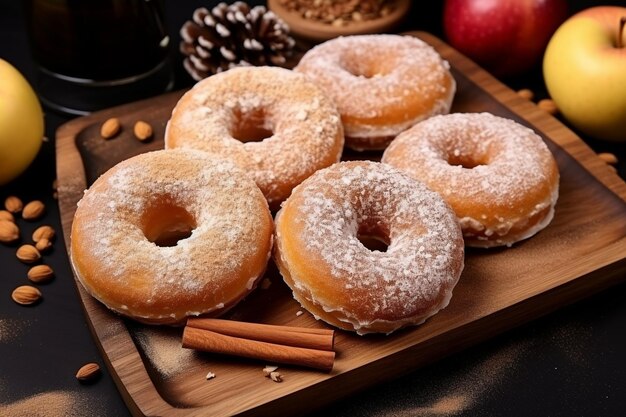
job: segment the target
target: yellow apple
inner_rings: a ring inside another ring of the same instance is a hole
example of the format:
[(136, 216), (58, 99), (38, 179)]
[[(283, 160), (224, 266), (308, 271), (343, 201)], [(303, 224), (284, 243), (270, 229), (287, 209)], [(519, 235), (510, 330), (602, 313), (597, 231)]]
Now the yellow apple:
[(550, 40), (545, 53), (543, 63), (543, 73), (548, 92), (557, 105), (563, 116), (575, 127), (594, 138), (615, 141), (626, 141), (626, 33), (622, 19), (626, 22), (626, 8), (613, 6), (597, 6), (580, 12), (571, 17), (559, 27)]
[(24, 171), (34, 159), (41, 146), (44, 130), (43, 112), (36, 95), (26, 79), (13, 66), (0, 58), (0, 185), (6, 184)]

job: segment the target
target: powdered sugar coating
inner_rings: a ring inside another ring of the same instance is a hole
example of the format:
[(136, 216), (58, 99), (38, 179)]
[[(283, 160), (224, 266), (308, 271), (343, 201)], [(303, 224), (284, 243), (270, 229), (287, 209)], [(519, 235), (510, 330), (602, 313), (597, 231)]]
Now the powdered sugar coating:
[[(341, 163), (319, 171), (296, 188), (276, 217), (277, 252), (275, 257), (283, 276), (294, 292), (294, 297), (319, 318), (343, 328), (356, 331), (360, 334), (372, 332), (390, 332), (404, 326), (420, 323), (447, 305), (463, 267), (463, 240), (453, 212), (440, 196), (396, 169), (382, 164), (362, 161)], [(388, 250), (383, 252), (366, 248), (358, 238), (359, 230), (381, 230), (389, 241)]]
[[(232, 161), (249, 173), (263, 192), (271, 206), (276, 208), (289, 194), (294, 187), (317, 170), (339, 161), (344, 144), (343, 131), (339, 114), (335, 106), (318, 87), (306, 80), (304, 76), (285, 69), (272, 67), (246, 67), (232, 69), (205, 79), (197, 84), (182, 97), (174, 109), (168, 123), (165, 139), (166, 148), (190, 148), (202, 150)], [(261, 141), (243, 142), (235, 138), (233, 134), (241, 120), (247, 117), (256, 118), (260, 128), (272, 132), (271, 136)]]
[(347, 146), (358, 150), (367, 149), (383, 149), (394, 136), (418, 122), (430, 116), (449, 112), (456, 85), (449, 71), (449, 65), (431, 46), (413, 36), (387, 35), (359, 35), (336, 38), (314, 47), (304, 55), (295, 70), (303, 73), (327, 92), (337, 104), (345, 129)]
[[(219, 311), (230, 307), (254, 287), (264, 270), (272, 245), (272, 221), (267, 204), (260, 191), (244, 172), (229, 162), (213, 158), (201, 152), (188, 150), (171, 150), (145, 153), (122, 162), (103, 174), (85, 193), (78, 206), (72, 227), (71, 258), (77, 276), (88, 292), (117, 312), (146, 322), (179, 323), (185, 316)], [(168, 218), (158, 219), (165, 206), (180, 207), (188, 213), (195, 224), (190, 236), (171, 246), (158, 246), (146, 237), (146, 216), (156, 218), (158, 222), (167, 222)]]
[(498, 117), (488, 113), (469, 113), (437, 116), (422, 122), (398, 136), (385, 151), (382, 161), (403, 170), (414, 178), (424, 182), (443, 196), (457, 213), (468, 245), (483, 247), (510, 245), (535, 234), (549, 223), (553, 216), (558, 193), (559, 177), (557, 165), (550, 151), (540, 137), (531, 130), (511, 120)]

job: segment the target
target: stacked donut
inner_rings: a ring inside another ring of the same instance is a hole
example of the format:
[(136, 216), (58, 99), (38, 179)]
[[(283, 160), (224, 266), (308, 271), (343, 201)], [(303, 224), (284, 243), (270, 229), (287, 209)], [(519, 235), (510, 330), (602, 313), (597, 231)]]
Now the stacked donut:
[(259, 67), (234, 69), (204, 80), (183, 96), (173, 111), (166, 133), (166, 150), (143, 154), (120, 163), (101, 176), (85, 194), (76, 211), (71, 234), (71, 261), (77, 277), (89, 293), (116, 312), (146, 323), (175, 324), (183, 322), (187, 316), (205, 314), (217, 315), (227, 311), (254, 289), (266, 268), (273, 244), (273, 224), (270, 208), (276, 209), (296, 185), (318, 170), (339, 161), (344, 144), (343, 129), (335, 106), (320, 89), (299, 74), (280, 68)]
[[(405, 326), (418, 324), (447, 306), (464, 267), (464, 245), (487, 247), (509, 245), (535, 234), (551, 221), (558, 192), (558, 169), (542, 139), (521, 125), (487, 114), (449, 114), (456, 86), (448, 65), (431, 47), (416, 38), (394, 35), (365, 35), (334, 39), (307, 52), (294, 71), (264, 67), (235, 68), (200, 81), (177, 102), (165, 133), (165, 150), (141, 155), (119, 164), (96, 181), (81, 200), (73, 223), (71, 260), (77, 275), (89, 293), (115, 311), (147, 323), (179, 323), (190, 315), (223, 313), (250, 292), (264, 272), (272, 247), (275, 262), (297, 301), (317, 318), (356, 333), (389, 333)], [(355, 150), (385, 150), (381, 164), (367, 161), (338, 163), (345, 145)], [(277, 211), (274, 227), (270, 212)]]
[(337, 38), (316, 46), (305, 54), (294, 70), (305, 74), (315, 83), (323, 88), (335, 102), (341, 115), (346, 135), (346, 145), (355, 150), (380, 150), (385, 148), (395, 136), (420, 121), (437, 114), (445, 114), (449, 112), (457, 84), (449, 71), (449, 66), (432, 47), (415, 37), (392, 35), (363, 35)]
[(559, 172), (554, 158), (541, 138), (531, 130), (513, 121), (485, 113), (475, 114), (455, 114), (433, 117), (400, 134), (384, 152), (382, 161), (402, 170), (441, 194), (455, 211), (468, 246), (481, 247), (508, 246), (532, 236), (547, 226), (553, 218), (559, 187)]
[(265, 270), (272, 247), (273, 223), (265, 198), (247, 174), (233, 164), (202, 153), (185, 150), (165, 151), (161, 150), (135, 156), (113, 167), (95, 181), (79, 203), (73, 221), (71, 235), (71, 262), (76, 276), (90, 294), (114, 311), (142, 322), (156, 324), (175, 324), (183, 322), (188, 315), (220, 314), (233, 306), (255, 287)]
[(204, 151), (220, 158), (227, 158), (247, 171), (265, 195), (272, 209), (277, 209), (280, 203), (286, 199), (294, 187), (316, 171), (340, 161), (344, 144), (343, 127), (334, 103), (315, 85), (307, 80), (304, 76), (285, 69), (266, 67), (244, 67), (230, 70), (205, 79), (197, 84), (179, 100), (168, 123), (165, 138), (166, 149), (184, 148)]

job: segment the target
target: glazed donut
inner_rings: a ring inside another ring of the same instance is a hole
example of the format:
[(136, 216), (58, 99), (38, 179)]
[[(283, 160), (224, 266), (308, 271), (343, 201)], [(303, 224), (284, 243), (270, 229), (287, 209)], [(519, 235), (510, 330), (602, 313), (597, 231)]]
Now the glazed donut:
[(358, 35), (332, 39), (309, 50), (294, 70), (305, 74), (314, 82), (323, 88), (336, 103), (342, 118), (346, 137), (346, 146), (356, 150), (384, 149), (395, 136), (421, 120), (436, 114), (444, 114), (449, 112), (456, 86), (448, 65), (431, 46), (414, 37), (395, 35)]
[(154, 324), (178, 324), (187, 316), (209, 313), (216, 315), (229, 309), (253, 289), (264, 271), (272, 248), (273, 223), (266, 200), (249, 176), (230, 162), (219, 160), (203, 153), (189, 150), (160, 150), (139, 155), (119, 163), (96, 180), (79, 202), (72, 225), (70, 258), (75, 274), (88, 293), (116, 312), (142, 322)]
[(272, 209), (276, 209), (294, 187), (317, 170), (338, 162), (341, 156), (344, 142), (341, 121), (335, 106), (318, 87), (307, 81), (304, 76), (285, 69), (272, 67), (246, 67), (232, 69), (200, 81), (180, 99), (173, 111), (166, 130), (165, 148), (195, 148), (230, 159), (251, 175), (266, 197)]
[[(342, 329), (355, 331), (359, 334), (374, 333), (389, 333), (402, 327), (419, 324), (448, 305), (464, 264), (464, 248), (462, 234), (453, 212), (440, 196), (398, 170), (387, 165), (365, 161), (341, 162), (319, 171), (295, 188), (276, 216), (276, 241), (274, 258), (285, 281), (292, 290), (294, 298), (317, 318)], [(386, 250), (370, 250), (361, 242), (373, 238), (389, 244)]]
[(468, 246), (481, 247), (508, 246), (532, 236), (547, 226), (553, 218), (559, 187), (559, 174), (557, 165), (550, 151), (540, 137), (531, 130), (513, 121), (486, 113), (439, 115), (422, 122), (398, 136), (385, 151), (382, 161), (406, 172), (412, 177), (423, 182), (443, 196), (457, 214)]

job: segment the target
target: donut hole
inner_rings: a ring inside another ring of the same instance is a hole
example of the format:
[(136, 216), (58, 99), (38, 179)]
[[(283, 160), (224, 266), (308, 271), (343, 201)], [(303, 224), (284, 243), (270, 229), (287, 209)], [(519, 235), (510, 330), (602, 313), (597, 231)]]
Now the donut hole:
[(232, 137), (244, 143), (251, 142), (260, 142), (274, 135), (271, 125), (271, 123), (267, 116), (266, 112), (262, 109), (245, 110), (238, 108), (233, 111), (234, 119), (230, 131)]
[(484, 158), (479, 156), (471, 155), (464, 155), (452, 153), (448, 155), (447, 161), (449, 165), (456, 166), (460, 166), (466, 169), (472, 169), (479, 166), (488, 164), (488, 161)]
[(175, 246), (182, 240), (189, 238), (194, 230), (197, 226), (195, 219), (187, 210), (171, 202), (165, 201), (152, 206), (146, 210), (141, 220), (141, 228), (146, 238), (160, 247), (170, 247)]
[(392, 71), (384, 61), (375, 61), (367, 60), (362, 57), (355, 57), (353, 60), (348, 57), (341, 62), (341, 66), (343, 69), (356, 77), (362, 77), (368, 79), (387, 75)]
[(357, 233), (357, 238), (365, 248), (371, 251), (386, 252), (388, 249), (390, 242), (388, 229), (380, 224), (370, 224), (364, 223), (359, 226)]

